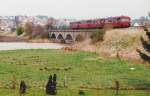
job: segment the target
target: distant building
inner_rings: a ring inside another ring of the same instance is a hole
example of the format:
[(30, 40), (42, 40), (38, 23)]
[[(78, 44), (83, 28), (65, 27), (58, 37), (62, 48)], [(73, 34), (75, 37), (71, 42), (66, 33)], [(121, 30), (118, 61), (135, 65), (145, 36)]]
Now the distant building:
[(16, 26), (14, 16), (1, 16), (0, 19), (0, 30), (3, 31), (11, 31), (12, 28), (13, 30)]
[(58, 19), (55, 25), (57, 27), (55, 28), (61, 29), (65, 29), (70, 28), (70, 22), (75, 21), (74, 19)]
[(49, 24), (53, 26), (53, 28), (57, 28), (62, 29), (70, 28), (70, 22), (75, 21), (77, 20), (71, 19), (55, 19), (51, 17), (39, 15), (37, 16), (25, 16), (19, 15), (17, 16), (0, 16), (0, 30), (3, 31), (11, 31), (12, 29), (14, 30), (19, 26), (24, 26), (27, 22), (31, 22), (33, 25), (34, 26), (38, 25), (45, 26), (47, 24)]

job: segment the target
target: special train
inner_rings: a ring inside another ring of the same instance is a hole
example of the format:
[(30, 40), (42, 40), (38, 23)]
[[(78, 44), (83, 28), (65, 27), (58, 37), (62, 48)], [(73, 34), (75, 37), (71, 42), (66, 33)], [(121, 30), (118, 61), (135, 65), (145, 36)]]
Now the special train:
[(94, 29), (99, 28), (103, 28), (107, 26), (111, 26), (113, 28), (125, 28), (130, 27), (130, 23), (131, 19), (129, 16), (118, 16), (116, 17), (111, 17), (98, 19), (86, 20), (79, 21), (75, 22), (71, 22), (70, 24), (70, 28), (73, 29), (93, 29), (96, 28)]

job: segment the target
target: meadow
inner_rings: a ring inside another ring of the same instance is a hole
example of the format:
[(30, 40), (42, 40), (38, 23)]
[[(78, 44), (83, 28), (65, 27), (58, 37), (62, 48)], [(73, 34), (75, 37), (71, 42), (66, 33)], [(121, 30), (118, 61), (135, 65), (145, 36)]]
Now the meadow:
[[(150, 89), (150, 67), (146, 65), (142, 64), (132, 64), (127, 62), (123, 60), (115, 59), (107, 59), (101, 57), (95, 53), (78, 51), (71, 52), (63, 50), (47, 50), (38, 49), (36, 50), (27, 50), (5, 51), (1, 51), (0, 54), (0, 96), (18, 96), (18, 92), (20, 81), (24, 80), (27, 85), (27, 92), (24, 96), (45, 96), (45, 87), (48, 80), (50, 74), (57, 73), (57, 85), (58, 91), (57, 89), (58, 95), (56, 96), (78, 96), (78, 90), (82, 90), (85, 91), (86, 96), (115, 96), (115, 91), (111, 90), (115, 85), (114, 81), (119, 81), (120, 85), (120, 89), (130, 89), (128, 90), (123, 90), (119, 91), (119, 96), (149, 96), (150, 94), (147, 90), (140, 90), (141, 89)], [(16, 88), (12, 89), (14, 78), (16, 83)], [(135, 89), (140, 89), (136, 91)]]

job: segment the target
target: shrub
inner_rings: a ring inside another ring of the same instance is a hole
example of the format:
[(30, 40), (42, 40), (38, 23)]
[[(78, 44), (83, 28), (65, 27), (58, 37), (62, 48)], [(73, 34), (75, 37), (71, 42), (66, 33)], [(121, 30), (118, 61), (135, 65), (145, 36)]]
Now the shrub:
[(85, 40), (84, 39), (82, 35), (77, 35), (76, 40), (78, 42)]
[(40, 37), (44, 39), (45, 38), (49, 38), (49, 33), (44, 31), (40, 34), (42, 36)]
[(93, 43), (95, 43), (99, 41), (103, 41), (104, 37), (106, 31), (103, 29), (99, 30), (101, 29), (96, 29), (98, 30), (94, 30), (96, 31), (92, 33), (90, 37), (91, 38)]
[(22, 34), (24, 32), (24, 28), (22, 27), (17, 27), (16, 31), (18, 36)]

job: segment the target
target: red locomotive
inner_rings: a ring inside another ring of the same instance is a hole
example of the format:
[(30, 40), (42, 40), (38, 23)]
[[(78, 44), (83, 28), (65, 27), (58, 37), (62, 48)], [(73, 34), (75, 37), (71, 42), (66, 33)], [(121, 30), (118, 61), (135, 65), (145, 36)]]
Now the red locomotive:
[(130, 27), (130, 24), (131, 18), (127, 16), (119, 16), (117, 17), (111, 17), (98, 19), (88, 20), (84, 20), (76, 22), (71, 22), (70, 25), (71, 29), (90, 29), (99, 28), (103, 28), (107, 25), (111, 25), (113, 29), (114, 28), (125, 28)]

